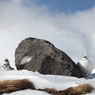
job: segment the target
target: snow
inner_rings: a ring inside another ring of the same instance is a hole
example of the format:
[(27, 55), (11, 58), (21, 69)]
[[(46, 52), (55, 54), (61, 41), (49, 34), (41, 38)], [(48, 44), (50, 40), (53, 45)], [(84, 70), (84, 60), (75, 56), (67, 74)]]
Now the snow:
[[(0, 81), (4, 80), (15, 79), (28, 79), (36, 85), (34, 86), (38, 89), (39, 88), (43, 88), (41, 89), (49, 87), (47, 88), (54, 88), (58, 90), (63, 90), (69, 87), (74, 87), (80, 85), (80, 84), (89, 83), (95, 87), (95, 76), (94, 72), (95, 74), (95, 70), (94, 68), (93, 72), (89, 77), (85, 78), (79, 78), (66, 76), (52, 75), (44, 75), (37, 73), (39, 72), (34, 72), (25, 70), (19, 71), (16, 70), (8, 71), (1, 70), (0, 73)], [(50, 95), (45, 92), (33, 90), (29, 90), (29, 89), (27, 90), (19, 91), (9, 94), (12, 95), (16, 95), (23, 94), (23, 95), (27, 93), (29, 94), (27, 95), (36, 95), (34, 94), (39, 95), (37, 94), (42, 95)], [(93, 95), (93, 93), (89, 94), (92, 95)], [(8, 94), (3, 94), (6, 95)]]
[[(50, 88), (54, 88), (58, 90), (63, 90), (69, 87), (74, 87), (80, 85), (80, 84), (89, 83), (95, 87), (95, 69), (93, 69), (92, 74), (85, 78), (79, 78), (66, 76), (54, 75), (43, 75), (37, 72), (27, 71), (28, 70), (17, 71), (15, 65), (15, 50), (20, 42), (24, 39), (30, 37), (35, 37), (40, 39), (44, 39), (49, 41), (55, 45), (55, 47), (59, 48), (60, 49), (70, 56), (73, 61), (77, 63), (83, 56), (87, 56), (90, 60), (95, 68), (95, 61), (94, 59), (95, 55), (94, 50), (95, 52), (95, 44), (94, 46), (95, 40), (95, 34), (93, 33), (88, 32), (71, 31), (63, 30), (59, 30), (59, 28), (52, 26), (51, 27), (48, 23), (38, 22), (40, 21), (35, 21), (33, 22), (20, 24), (9, 28), (4, 30), (0, 30), (0, 65), (1, 67), (5, 58), (8, 58), (10, 62), (10, 64), (15, 70), (9, 71), (4, 70), (0, 70), (0, 81), (12, 79), (28, 79), (34, 83), (36, 88), (45, 88), (49, 87)], [(28, 90), (19, 91), (11, 93), (10, 95), (26, 95), (28, 92), (28, 95), (51, 95), (47, 93), (42, 91), (31, 90), (27, 89)], [(26, 61), (30, 61), (32, 57), (28, 56), (27, 56), (23, 59), (21, 64), (25, 64)], [(93, 92), (85, 95), (94, 95), (95, 93)], [(6, 95), (8, 94), (4, 94), (2, 95)]]
[[(24, 92), (22, 91), (14, 92), (16, 93), (11, 93), (10, 95), (20, 95), (18, 94), (23, 95), (27, 95), (27, 91), (28, 93), (28, 95), (51, 95), (47, 93), (42, 91), (30, 90), (25, 90)], [(8, 95), (10, 94), (2, 94), (4, 95)]]
[(21, 65), (24, 64), (28, 63), (32, 58), (32, 56), (27, 56), (23, 57), (21, 61)]

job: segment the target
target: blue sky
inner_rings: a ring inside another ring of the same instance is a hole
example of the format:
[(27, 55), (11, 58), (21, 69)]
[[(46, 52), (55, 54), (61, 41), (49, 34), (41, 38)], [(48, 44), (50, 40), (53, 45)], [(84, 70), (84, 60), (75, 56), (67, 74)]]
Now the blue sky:
[(36, 4), (41, 5), (47, 6), (49, 10), (56, 12), (62, 12), (69, 13), (73, 13), (77, 11), (84, 11), (91, 8), (95, 6), (95, 0), (38, 0), (38, 2), (36, 2)]

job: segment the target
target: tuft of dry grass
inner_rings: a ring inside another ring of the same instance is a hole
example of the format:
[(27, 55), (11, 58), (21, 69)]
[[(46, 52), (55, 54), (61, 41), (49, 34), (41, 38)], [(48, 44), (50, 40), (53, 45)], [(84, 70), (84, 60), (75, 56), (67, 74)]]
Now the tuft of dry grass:
[(88, 84), (84, 84), (80, 85), (76, 87), (72, 87), (68, 88), (65, 90), (63, 91), (69, 91), (67, 92), (75, 93), (84, 94), (92, 92), (94, 89), (94, 87), (92, 85)]
[(74, 87), (70, 87), (64, 90), (63, 90), (58, 91), (50, 94), (54, 95), (77, 95), (86, 94), (91, 92), (95, 89), (94, 88), (92, 85), (88, 84), (84, 84)]
[(38, 89), (36, 90), (44, 91), (49, 92), (47, 93), (53, 94), (58, 92), (56, 89), (52, 88), (47, 88), (43, 89)]
[(51, 95), (55, 95), (82, 95), (78, 93), (73, 93), (65, 91), (58, 91), (58, 92)]
[(35, 87), (33, 83), (26, 79), (20, 79), (18, 80), (9, 80), (1, 81), (0, 84), (0, 94), (7, 93), (9, 93), (21, 90), (28, 89), (35, 89)]

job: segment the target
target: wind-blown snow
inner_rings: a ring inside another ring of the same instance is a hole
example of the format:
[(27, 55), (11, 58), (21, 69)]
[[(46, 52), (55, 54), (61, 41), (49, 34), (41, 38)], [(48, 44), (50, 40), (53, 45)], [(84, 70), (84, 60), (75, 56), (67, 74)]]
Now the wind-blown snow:
[(22, 24), (15, 26), (11, 27), (8, 29), (4, 30), (0, 30), (0, 51), (1, 49), (0, 54), (1, 54), (0, 58), (0, 62), (2, 66), (3, 61), (5, 58), (9, 58), (11, 66), (16, 66), (14, 65), (15, 57), (14, 59), (15, 50), (20, 42), (24, 39), (30, 37), (34, 37), (47, 40), (54, 44), (55, 46), (63, 51), (69, 55), (72, 59), (73, 60), (77, 63), (83, 56), (88, 56), (88, 57), (91, 61), (93, 64), (93, 66), (95, 62), (94, 57), (95, 56), (94, 49), (95, 51), (94, 39), (95, 37), (88, 33), (87, 35), (87, 33), (70, 31), (62, 30), (60, 31), (56, 26), (56, 28), (45, 23), (37, 21), (33, 22), (24, 24)]
[[(70, 56), (74, 62), (75, 60), (76, 64), (83, 56), (87, 56), (95, 67), (95, 59), (94, 61), (95, 53), (95, 34), (91, 33), (69, 31), (63, 30), (59, 30), (58, 28), (42, 22), (36, 21), (34, 22), (22, 24), (15, 26), (9, 28), (5, 30), (0, 30), (0, 66), (2, 66), (3, 62), (4, 59), (7, 58), (9, 59), (10, 63), (11, 66), (16, 69), (15, 64), (15, 60), (14, 53), (15, 55), (15, 50), (20, 42), (24, 39), (30, 37), (35, 37), (40, 39), (44, 39), (49, 41), (55, 45), (55, 47), (59, 48), (60, 49)], [(39, 72), (26, 71), (28, 70), (19, 71), (15, 70), (9, 71), (0, 70), (0, 81), (10, 79), (28, 79), (34, 83), (37, 89), (38, 88), (44, 88), (48, 87), (50, 88), (54, 88), (58, 90), (62, 90), (72, 86), (73, 87), (81, 84), (88, 83), (92, 84), (95, 88), (95, 70), (93, 70), (92, 74), (86, 78), (80, 78), (64, 76), (52, 75), (44, 75), (37, 73)], [(25, 90), (23, 91), (19, 91), (9, 94), (12, 95), (26, 95), (28, 92), (28, 95), (51, 95), (47, 93), (42, 91), (30, 90)], [(30, 61), (32, 57), (27, 57), (27, 56), (22, 60), (21, 64), (24, 64), (27, 60), (28, 62)], [(89, 95), (95, 95), (92, 93), (90, 94), (86, 94)], [(3, 94), (6, 95), (8, 94)]]

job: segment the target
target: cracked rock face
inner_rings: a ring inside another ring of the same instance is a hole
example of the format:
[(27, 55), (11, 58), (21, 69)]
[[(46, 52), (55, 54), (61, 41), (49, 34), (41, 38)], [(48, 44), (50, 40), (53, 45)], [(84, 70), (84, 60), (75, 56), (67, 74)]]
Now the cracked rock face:
[(78, 69), (76, 65), (71, 59), (71, 58), (62, 51), (58, 49), (52, 44), (48, 41), (40, 39), (34, 38), (26, 38), (25, 40), (21, 41), (21, 42), (16, 49), (15, 54), (15, 64), (18, 70), (20, 70), (25, 69), (31, 71), (35, 71), (33, 72), (37, 71), (43, 74), (48, 74), (59, 75), (74, 76), (79, 78), (82, 77), (82, 76), (79, 69)]

